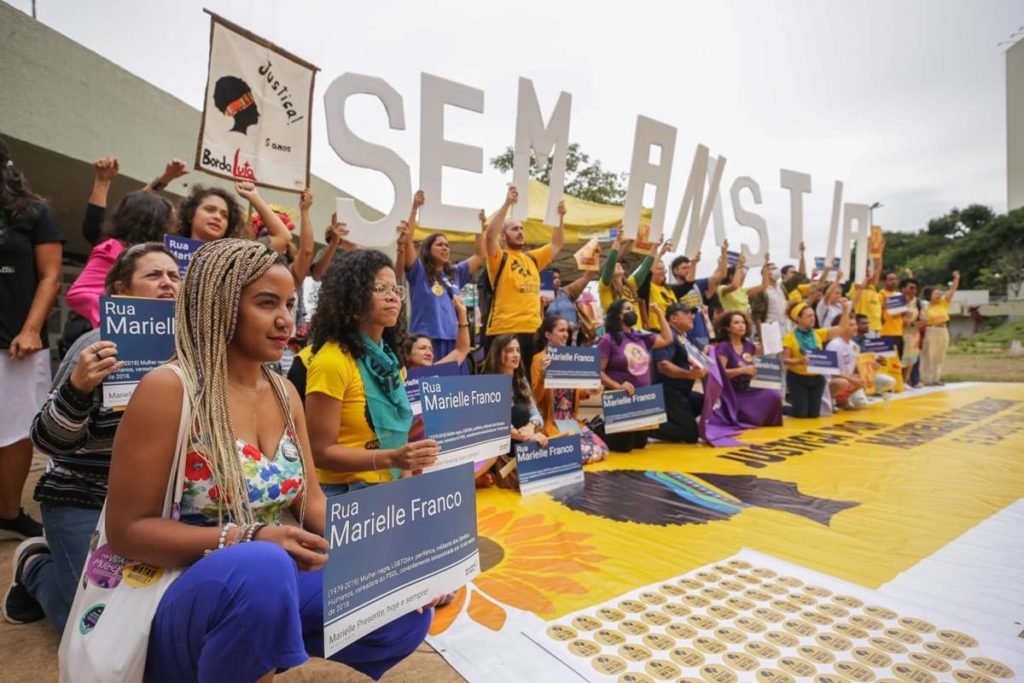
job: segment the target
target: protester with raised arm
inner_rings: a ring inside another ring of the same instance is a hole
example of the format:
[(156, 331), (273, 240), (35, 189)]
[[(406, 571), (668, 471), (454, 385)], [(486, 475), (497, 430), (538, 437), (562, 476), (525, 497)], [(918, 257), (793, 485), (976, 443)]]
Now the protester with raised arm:
[(749, 316), (750, 308), (750, 302), (749, 297), (764, 291), (769, 285), (767, 263), (762, 266), (762, 280), (760, 284), (747, 288), (742, 287), (747, 272), (745, 255), (741, 255), (735, 266), (730, 266), (727, 271), (726, 278), (727, 283), (718, 286), (718, 295), (724, 312), (741, 312)]
[(954, 271), (950, 288), (944, 293), (938, 288), (925, 288), (923, 295), (928, 304), (925, 314), (926, 318), (926, 325), (921, 353), (921, 369), (922, 381), (926, 387), (944, 384), (941, 379), (943, 365), (949, 344), (948, 323), (950, 319), (949, 307), (960, 283), (960, 271)]
[(614, 301), (621, 300), (628, 301), (638, 307), (640, 299), (638, 295), (639, 283), (647, 277), (653, 264), (655, 251), (660, 248), (660, 244), (652, 245), (651, 252), (644, 257), (633, 273), (626, 277), (625, 268), (619, 260), (627, 241), (624, 237), (621, 224), (617, 229), (617, 233), (612, 246), (601, 269), (598, 289), (600, 302), (603, 310), (607, 311)]
[[(90, 245), (95, 245), (100, 239), (105, 220), (110, 187), (119, 172), (119, 160), (115, 157), (104, 157), (94, 162), (94, 181), (83, 218), (82, 231), (83, 235)], [(188, 172), (185, 162), (179, 159), (173, 159), (168, 161), (162, 174), (143, 187), (142, 191), (156, 193), (165, 188), (174, 180), (187, 174)]]

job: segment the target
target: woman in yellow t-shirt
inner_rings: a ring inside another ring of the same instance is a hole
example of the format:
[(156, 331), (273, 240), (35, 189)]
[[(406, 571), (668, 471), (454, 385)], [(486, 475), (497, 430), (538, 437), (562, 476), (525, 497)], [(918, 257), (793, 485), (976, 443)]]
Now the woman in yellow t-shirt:
[(398, 319), (407, 291), (396, 283), (395, 271), (388, 257), (375, 250), (348, 252), (335, 258), (322, 279), (318, 307), (311, 326), (313, 353), (307, 370), (306, 403), (311, 447), (322, 486), (329, 497), (393, 478), (395, 471), (419, 471), (435, 462), (439, 448), (436, 440), (407, 441), (413, 416), (404, 385), (401, 366), (397, 355)]
[(620, 225), (612, 246), (602, 267), (598, 287), (598, 291), (602, 310), (607, 311), (613, 302), (623, 298), (638, 307), (639, 303), (637, 292), (640, 283), (646, 279), (654, 261), (654, 254), (660, 245), (654, 245), (651, 251), (627, 279), (625, 269), (618, 259), (622, 251), (624, 242), (622, 225)]
[(948, 324), (950, 303), (959, 286), (960, 278), (960, 271), (954, 271), (952, 285), (945, 294), (937, 288), (925, 288), (923, 295), (928, 304), (926, 312), (926, 326), (921, 351), (921, 368), (922, 382), (927, 386), (944, 384), (941, 380), (942, 368), (949, 344)]
[(848, 325), (851, 305), (849, 299), (841, 299), (842, 311), (838, 325), (829, 328), (815, 329), (815, 314), (811, 307), (802, 301), (794, 303), (788, 308), (788, 316), (796, 325), (795, 329), (787, 334), (783, 340), (783, 363), (786, 368), (786, 384), (792, 408), (790, 415), (797, 418), (819, 417), (822, 397), (826, 384), (824, 375), (810, 373), (807, 368), (806, 351), (821, 350), (828, 341), (840, 335), (843, 329)]

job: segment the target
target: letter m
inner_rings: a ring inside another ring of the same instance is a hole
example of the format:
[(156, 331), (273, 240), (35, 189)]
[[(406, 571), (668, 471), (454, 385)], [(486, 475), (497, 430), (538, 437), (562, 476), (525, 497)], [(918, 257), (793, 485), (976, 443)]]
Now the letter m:
[[(699, 251), (709, 220), (718, 197), (721, 180), (727, 159), (720, 155), (709, 180), (708, 180), (709, 148), (698, 144), (673, 233), (672, 242), (678, 248), (685, 225), (689, 222), (689, 229), (684, 253), (692, 255)], [(706, 196), (705, 191), (706, 182), (709, 182)]]

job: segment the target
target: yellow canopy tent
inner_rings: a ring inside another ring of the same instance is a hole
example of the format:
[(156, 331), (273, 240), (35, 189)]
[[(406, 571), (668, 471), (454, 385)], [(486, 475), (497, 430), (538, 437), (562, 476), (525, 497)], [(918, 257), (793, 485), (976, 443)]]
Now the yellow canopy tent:
[[(565, 195), (564, 200), (566, 204), (565, 240), (566, 244), (582, 244), (593, 238), (605, 238), (610, 228), (617, 227), (622, 221), (624, 213), (624, 206), (600, 204)], [(552, 228), (543, 224), (543, 219), (549, 197), (549, 188), (538, 180), (529, 180), (528, 195), (530, 209), (528, 219), (523, 223), (527, 244), (541, 244), (549, 242)], [(475, 237), (472, 233), (450, 231), (426, 226), (417, 227), (415, 238), (418, 242), (435, 232), (443, 232), (451, 243), (472, 243)], [(641, 234), (645, 234), (644, 227), (649, 225), (651, 214), (650, 209), (643, 209), (641, 213)], [(520, 201), (526, 201), (527, 197), (520, 195)]]

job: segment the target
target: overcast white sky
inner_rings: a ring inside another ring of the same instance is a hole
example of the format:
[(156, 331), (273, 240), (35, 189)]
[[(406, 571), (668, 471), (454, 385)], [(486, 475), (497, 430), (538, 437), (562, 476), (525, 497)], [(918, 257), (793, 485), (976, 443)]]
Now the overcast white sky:
[[(636, 115), (643, 114), (679, 128), (667, 222), (673, 224), (696, 144), (728, 158), (724, 187), (743, 174), (761, 183), (773, 253), (781, 256), (789, 240), (788, 193), (779, 187), (780, 167), (811, 173), (814, 191), (804, 203), (810, 253), (824, 253), (834, 179), (845, 181), (847, 201), (883, 203), (874, 220), (888, 229), (913, 230), (952, 207), (978, 202), (1006, 211), (1005, 45), (997, 46), (1024, 24), (1022, 0), (905, 0), (733, 2), (551, 2), (363, 2), (218, 0), (161, 2), (130, 0), (38, 0), (38, 17), (44, 23), (198, 108), (202, 105), (208, 54), (209, 18), (201, 10), (205, 6), (318, 65), (312, 170), (317, 174), (386, 212), (392, 201), (390, 184), (382, 175), (342, 163), (327, 144), (322, 94), (333, 79), (347, 71), (383, 77), (404, 96), (407, 130), (390, 131), (381, 105), (368, 97), (349, 100), (349, 123), (362, 138), (392, 147), (410, 163), (415, 184), (418, 166), (420, 72), (429, 72), (485, 90), (485, 114), (456, 111), (447, 118), (448, 137), (484, 148), (485, 175), (445, 172), (445, 202), (496, 209), (509, 179), (490, 169), (487, 161), (513, 142), (517, 77), (533, 79), (546, 117), (562, 89), (573, 94), (572, 139), (611, 170), (628, 171)], [(753, 231), (736, 225), (727, 201), (725, 215), (730, 241), (754, 240)], [(10, 2), (28, 12), (29, 0)]]

